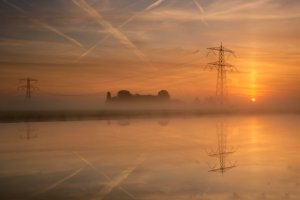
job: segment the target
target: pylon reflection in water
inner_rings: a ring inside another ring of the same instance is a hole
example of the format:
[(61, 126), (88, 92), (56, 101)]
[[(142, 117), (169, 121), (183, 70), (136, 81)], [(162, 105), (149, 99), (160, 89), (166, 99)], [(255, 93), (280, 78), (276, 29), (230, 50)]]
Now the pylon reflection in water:
[(208, 156), (218, 159), (218, 163), (213, 166), (209, 166), (210, 168), (209, 172), (217, 172), (222, 173), (222, 174), (231, 169), (235, 167), (236, 167), (236, 163), (233, 163), (227, 160), (227, 157), (235, 152), (234, 148), (227, 145), (227, 139), (228, 127), (222, 123), (216, 124), (218, 142), (217, 146), (218, 147), (208, 152)]

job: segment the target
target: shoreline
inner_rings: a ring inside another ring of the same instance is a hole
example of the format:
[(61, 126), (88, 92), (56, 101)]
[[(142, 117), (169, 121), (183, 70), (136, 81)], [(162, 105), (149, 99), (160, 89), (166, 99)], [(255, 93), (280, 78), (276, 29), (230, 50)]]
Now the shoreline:
[(242, 111), (223, 109), (225, 110), (196, 110), (198, 109), (190, 110), (179, 109), (155, 110), (148, 110), (97, 110), (93, 111), (75, 110), (56, 110), (50, 111), (44, 110), (28, 111), (30, 110), (18, 111), (0, 111), (0, 123), (30, 122), (36, 122), (59, 121), (73, 121), (96, 120), (103, 120), (144, 118), (155, 118), (186, 117), (192, 117), (215, 116), (225, 116), (248, 115), (300, 115), (300, 111), (272, 111), (268, 110), (254, 111)]

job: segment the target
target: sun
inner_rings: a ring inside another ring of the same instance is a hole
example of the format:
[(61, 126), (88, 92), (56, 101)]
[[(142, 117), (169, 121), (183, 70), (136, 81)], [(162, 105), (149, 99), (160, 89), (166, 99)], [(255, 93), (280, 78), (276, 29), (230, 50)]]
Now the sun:
[(256, 98), (252, 97), (254, 98), (251, 98), (251, 100), (253, 103), (256, 102)]

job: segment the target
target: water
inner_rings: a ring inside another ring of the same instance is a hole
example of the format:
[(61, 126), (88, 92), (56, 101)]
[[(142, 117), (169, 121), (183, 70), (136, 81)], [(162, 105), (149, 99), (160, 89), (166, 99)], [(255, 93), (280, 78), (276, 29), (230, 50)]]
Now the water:
[(300, 116), (292, 115), (290, 116), (242, 116), (187, 118), (117, 120), (103, 121), (57, 122), (0, 124), (0, 199), (91, 199), (120, 200), (124, 199), (158, 200), (162, 199), (189, 200), (262, 199), (289, 199), (296, 200), (300, 199)]

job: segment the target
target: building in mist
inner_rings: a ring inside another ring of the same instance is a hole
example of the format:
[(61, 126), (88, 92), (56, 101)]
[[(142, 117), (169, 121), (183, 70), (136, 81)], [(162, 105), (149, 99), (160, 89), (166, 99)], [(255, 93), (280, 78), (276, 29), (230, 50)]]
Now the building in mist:
[(126, 90), (122, 90), (117, 93), (117, 96), (112, 97), (111, 93), (109, 92), (107, 92), (106, 101), (106, 103), (157, 103), (170, 102), (170, 96), (168, 91), (164, 90), (159, 91), (157, 95), (147, 95), (135, 94), (131, 94), (130, 91)]

